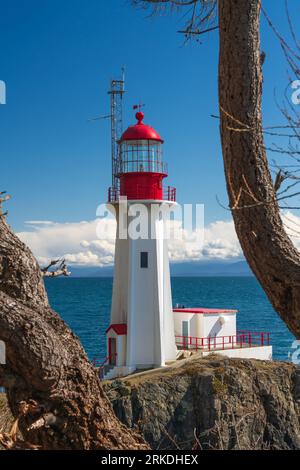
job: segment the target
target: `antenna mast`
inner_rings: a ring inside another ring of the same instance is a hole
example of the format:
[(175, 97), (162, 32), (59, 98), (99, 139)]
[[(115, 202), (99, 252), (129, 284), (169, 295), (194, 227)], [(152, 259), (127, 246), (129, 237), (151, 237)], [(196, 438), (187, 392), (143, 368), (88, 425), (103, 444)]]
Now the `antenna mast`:
[(117, 143), (121, 137), (123, 130), (123, 121), (122, 102), (123, 96), (125, 92), (125, 70), (123, 66), (122, 71), (122, 76), (121, 80), (111, 80), (111, 87), (108, 93), (110, 95), (111, 105), (111, 142), (112, 164), (112, 188), (117, 190), (119, 186), (119, 180), (117, 176), (119, 172), (119, 149)]

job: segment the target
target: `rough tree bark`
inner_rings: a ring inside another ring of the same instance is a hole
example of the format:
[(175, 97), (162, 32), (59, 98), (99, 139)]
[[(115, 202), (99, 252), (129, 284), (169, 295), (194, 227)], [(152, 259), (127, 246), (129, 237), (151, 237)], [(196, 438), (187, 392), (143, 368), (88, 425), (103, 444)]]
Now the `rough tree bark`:
[(260, 20), (261, 0), (219, 0), (220, 49), (219, 66), (219, 96), (221, 123), (220, 127), (225, 171), (230, 204), (237, 234), (246, 259), (274, 307), (291, 331), (300, 339), (300, 255), (284, 230), (264, 148), (261, 103), (263, 78), (260, 57)]
[(102, 388), (95, 370), (88, 360), (80, 342), (56, 313), (49, 306), (40, 269), (29, 249), (12, 233), (3, 216), (0, 216), (0, 339), (6, 343), (7, 364), (0, 367), (0, 386), (6, 387), (10, 407), (15, 417), (20, 416), (19, 426), (25, 440), (31, 444), (36, 444), (45, 449), (147, 449), (142, 437), (128, 429), (117, 420)]

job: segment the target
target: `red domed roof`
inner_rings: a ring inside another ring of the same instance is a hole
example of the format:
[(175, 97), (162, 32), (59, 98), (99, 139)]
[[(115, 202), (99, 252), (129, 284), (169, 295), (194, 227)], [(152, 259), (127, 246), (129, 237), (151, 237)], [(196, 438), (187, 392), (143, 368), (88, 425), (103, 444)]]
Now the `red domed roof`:
[(157, 132), (151, 127), (143, 123), (144, 114), (141, 112), (136, 112), (136, 118), (138, 121), (136, 125), (128, 127), (128, 128), (122, 135), (120, 142), (134, 140), (154, 140), (163, 143), (163, 141)]

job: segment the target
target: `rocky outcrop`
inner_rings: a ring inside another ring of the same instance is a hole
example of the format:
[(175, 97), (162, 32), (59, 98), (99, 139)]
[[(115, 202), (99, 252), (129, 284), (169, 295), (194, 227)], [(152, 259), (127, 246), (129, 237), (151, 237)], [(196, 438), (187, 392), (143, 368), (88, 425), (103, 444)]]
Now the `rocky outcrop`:
[(116, 414), (123, 423), (142, 432), (146, 440), (153, 449), (295, 449), (300, 449), (300, 368), (290, 363), (234, 359), (230, 359), (219, 356), (210, 356), (204, 359), (196, 357), (181, 361), (171, 367), (134, 375), (128, 378), (107, 383), (104, 386)]
[(7, 401), (5, 395), (6, 394), (0, 392), (0, 450), (4, 450), (1, 444), (1, 433), (5, 433), (10, 431), (13, 423), (13, 418), (10, 412)]
[[(104, 388), (112, 403), (115, 413), (124, 424), (141, 432), (153, 449), (300, 449), (300, 369), (293, 364), (280, 362), (267, 362), (252, 360), (230, 359), (219, 356), (211, 356), (203, 358), (195, 357), (180, 361), (171, 367), (133, 375), (128, 378), (105, 383)], [(0, 431), (10, 431), (12, 420), (5, 397), (0, 394)]]

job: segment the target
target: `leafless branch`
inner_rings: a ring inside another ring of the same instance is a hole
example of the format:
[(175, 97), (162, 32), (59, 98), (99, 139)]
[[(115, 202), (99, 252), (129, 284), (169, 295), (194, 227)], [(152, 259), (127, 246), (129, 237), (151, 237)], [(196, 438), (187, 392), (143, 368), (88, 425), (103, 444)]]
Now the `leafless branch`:
[[(68, 271), (68, 268), (65, 259), (58, 259), (56, 260), (52, 260), (49, 265), (41, 269), (42, 273), (44, 277), (53, 277), (66, 276), (70, 276), (71, 272)], [(50, 270), (50, 268), (54, 267), (54, 266), (57, 268)]]
[(187, 40), (193, 38), (197, 39), (198, 36), (218, 29), (217, 10), (217, 0), (132, 0), (133, 5), (145, 9), (150, 8), (152, 15), (169, 11), (174, 12), (182, 11), (186, 10), (184, 17), (189, 17), (185, 22), (184, 28), (178, 31), (178, 33), (184, 34)]
[(0, 191), (0, 217), (5, 217), (7, 215), (7, 211), (5, 212), (3, 212), (2, 204), (11, 199), (11, 196), (6, 193), (6, 191), (2, 191), (1, 193)]

